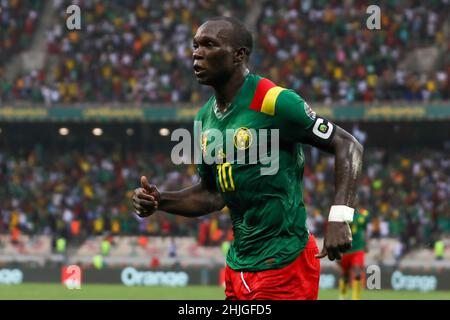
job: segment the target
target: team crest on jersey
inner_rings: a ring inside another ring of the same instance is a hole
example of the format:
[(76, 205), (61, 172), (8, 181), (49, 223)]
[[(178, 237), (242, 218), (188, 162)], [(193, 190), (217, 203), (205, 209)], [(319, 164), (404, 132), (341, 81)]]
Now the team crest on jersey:
[(253, 141), (253, 137), (250, 130), (248, 128), (242, 127), (237, 129), (233, 136), (234, 146), (239, 150), (244, 150), (249, 148)]

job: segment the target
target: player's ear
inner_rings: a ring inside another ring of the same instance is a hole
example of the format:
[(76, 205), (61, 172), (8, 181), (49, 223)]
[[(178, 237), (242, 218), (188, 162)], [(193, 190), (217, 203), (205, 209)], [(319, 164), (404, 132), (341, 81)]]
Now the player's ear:
[(247, 48), (243, 47), (239, 47), (241, 48), (236, 49), (234, 53), (234, 62), (239, 64), (245, 61), (247, 54)]

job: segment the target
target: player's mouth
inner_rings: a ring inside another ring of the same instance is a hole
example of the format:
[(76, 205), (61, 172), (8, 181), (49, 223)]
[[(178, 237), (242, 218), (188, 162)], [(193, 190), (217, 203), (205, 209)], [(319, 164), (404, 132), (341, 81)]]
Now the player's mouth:
[(206, 68), (204, 68), (198, 65), (194, 65), (193, 67), (195, 75), (197, 76), (201, 76), (200, 75), (207, 71)]

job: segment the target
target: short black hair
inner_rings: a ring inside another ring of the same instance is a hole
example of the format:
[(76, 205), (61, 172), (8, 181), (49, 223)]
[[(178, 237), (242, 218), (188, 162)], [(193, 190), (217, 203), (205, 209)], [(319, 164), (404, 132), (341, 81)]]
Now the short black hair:
[(220, 16), (218, 17), (214, 17), (207, 20), (207, 21), (226, 21), (232, 24), (233, 30), (233, 44), (236, 48), (243, 47), (247, 48), (247, 59), (251, 54), (253, 47), (253, 37), (251, 33), (245, 25), (237, 19), (232, 17), (224, 16)]

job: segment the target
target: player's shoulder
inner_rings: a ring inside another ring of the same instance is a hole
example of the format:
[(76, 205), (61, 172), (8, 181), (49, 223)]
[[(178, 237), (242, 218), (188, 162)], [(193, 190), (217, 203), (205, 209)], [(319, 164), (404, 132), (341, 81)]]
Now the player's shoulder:
[(282, 105), (284, 106), (289, 105), (296, 105), (305, 103), (304, 99), (295, 91), (275, 82), (268, 78), (253, 74), (251, 80), (254, 90), (254, 94), (250, 105), (250, 109), (268, 114), (274, 116), (276, 113), (277, 106)]
[(299, 99), (303, 100), (300, 94), (291, 88), (286, 87), (282, 84), (276, 82), (271, 79), (255, 74), (250, 74), (251, 79), (255, 86), (257, 90), (266, 93), (269, 91), (275, 91), (280, 93), (280, 97)]

